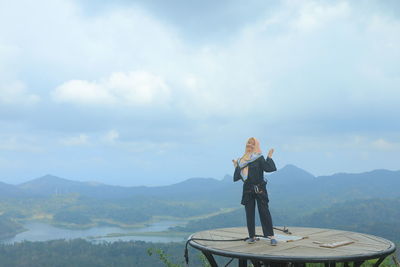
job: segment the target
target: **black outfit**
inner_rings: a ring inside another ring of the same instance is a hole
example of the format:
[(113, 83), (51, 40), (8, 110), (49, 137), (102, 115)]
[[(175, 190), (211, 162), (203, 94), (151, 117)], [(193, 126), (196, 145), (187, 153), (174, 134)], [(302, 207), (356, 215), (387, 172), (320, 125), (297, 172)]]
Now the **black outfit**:
[[(272, 172), (277, 170), (274, 161), (269, 157), (265, 160), (263, 155), (256, 160), (248, 164), (248, 177), (244, 183), (241, 204), (245, 206), (247, 225), (249, 237), (255, 237), (255, 201), (257, 201), (257, 205), (262, 226), (264, 237), (270, 236), (274, 235), (271, 216), (268, 207), (269, 200), (266, 188), (266, 182), (264, 179), (264, 172)], [(242, 179), (239, 166), (237, 166), (235, 170), (233, 180), (235, 182)]]

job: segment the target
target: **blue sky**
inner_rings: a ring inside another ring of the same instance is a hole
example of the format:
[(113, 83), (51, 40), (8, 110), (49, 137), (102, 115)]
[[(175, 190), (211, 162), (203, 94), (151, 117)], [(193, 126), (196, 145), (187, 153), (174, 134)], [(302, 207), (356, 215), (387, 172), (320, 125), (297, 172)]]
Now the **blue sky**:
[(399, 171), (400, 147), (400, 6), (398, 1), (217, 1), (108, 1), (64, 0), (12, 1), (0, 0), (0, 182), (19, 183), (48, 173), (75, 180), (88, 180), (121, 185), (158, 185), (175, 183), (191, 177), (213, 177), (219, 179), (233, 171), (231, 159), (241, 156), (247, 138), (253, 136), (258, 138), (265, 153), (272, 147), (276, 150), (274, 157), (279, 168), (289, 164), (294, 164), (316, 175), (328, 175), (338, 172), (360, 172), (384, 168)]

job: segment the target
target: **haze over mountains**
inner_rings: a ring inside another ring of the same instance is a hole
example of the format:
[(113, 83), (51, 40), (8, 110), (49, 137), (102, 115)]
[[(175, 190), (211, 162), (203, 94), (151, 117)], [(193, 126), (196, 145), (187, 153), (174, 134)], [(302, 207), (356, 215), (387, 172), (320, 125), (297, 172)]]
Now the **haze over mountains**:
[[(187, 198), (191, 199), (202, 198), (227, 198), (231, 200), (240, 198), (242, 182), (233, 183), (232, 176), (227, 175), (221, 180), (210, 178), (191, 178), (179, 183), (165, 186), (156, 186), (152, 187), (144, 186), (127, 187), (108, 185), (99, 183), (74, 181), (50, 175), (46, 175), (18, 185), (12, 185), (0, 182), (0, 197), (22, 197), (49, 196), (76, 193), (84, 196), (103, 199), (114, 198), (128, 198), (134, 196), (154, 196), (160, 198)], [(355, 174), (340, 173), (329, 176), (322, 176), (316, 177), (304, 170), (292, 165), (287, 165), (276, 172), (266, 175), (268, 191), (272, 200), (284, 201), (296, 197), (301, 201), (302, 198), (322, 198), (332, 201), (338, 201), (346, 199), (384, 197), (389, 198), (399, 196), (400, 181), (400, 171), (378, 170)]]
[(226, 180), (222, 181), (210, 178), (191, 178), (176, 184), (165, 186), (158, 186), (152, 187), (144, 186), (128, 187), (109, 185), (92, 182), (84, 182), (74, 181), (51, 175), (46, 175), (18, 185), (12, 185), (0, 182), (0, 195), (10, 197), (26, 197), (49, 196), (66, 194), (77, 193), (83, 196), (105, 199), (110, 198), (124, 198), (141, 195), (162, 197), (178, 195), (184, 196), (186, 195), (210, 193), (216, 189), (218, 190), (226, 185)]
[[(359, 199), (384, 198), (395, 198), (400, 196), (398, 189), (400, 188), (400, 171), (378, 170), (354, 174), (340, 173), (329, 176), (322, 176), (316, 177), (304, 170), (293, 165), (287, 165), (277, 171), (266, 176), (268, 182), (267, 186), (271, 207), (287, 214), (297, 215), (312, 212), (330, 205), (348, 200)], [(179, 183), (165, 186), (156, 186), (152, 187), (144, 186), (127, 187), (107, 185), (98, 183), (73, 181), (51, 175), (47, 175), (18, 185), (0, 183), (0, 198), (19, 198), (48, 197), (69, 194), (77, 194), (82, 197), (106, 200), (120, 200), (133, 198), (140, 199), (152, 198), (161, 201), (176, 201), (197, 203), (202, 202), (210, 202), (214, 207), (225, 208), (240, 207), (240, 203), (242, 188), (242, 181), (233, 182), (232, 176), (227, 175), (221, 180), (210, 178), (191, 178)]]

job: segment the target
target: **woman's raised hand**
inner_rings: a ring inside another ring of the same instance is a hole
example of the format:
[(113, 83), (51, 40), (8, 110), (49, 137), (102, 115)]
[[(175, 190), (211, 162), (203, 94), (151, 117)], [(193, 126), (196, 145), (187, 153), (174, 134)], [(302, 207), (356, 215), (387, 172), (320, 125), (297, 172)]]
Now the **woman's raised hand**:
[(272, 158), (273, 152), (274, 154), (274, 149), (273, 148), (269, 150), (268, 155), (269, 158)]
[(237, 167), (237, 160), (233, 159), (232, 161), (235, 168)]

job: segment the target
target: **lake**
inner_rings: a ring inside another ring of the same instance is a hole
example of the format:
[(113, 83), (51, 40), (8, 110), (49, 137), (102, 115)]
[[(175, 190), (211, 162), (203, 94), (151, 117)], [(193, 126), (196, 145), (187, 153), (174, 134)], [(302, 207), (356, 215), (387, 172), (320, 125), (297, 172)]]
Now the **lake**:
[(132, 241), (137, 240), (149, 242), (179, 242), (187, 240), (183, 237), (171, 236), (161, 236), (153, 235), (149, 236), (143, 235), (135, 235), (111, 237), (91, 238), (92, 237), (105, 236), (109, 234), (126, 234), (134, 232), (136, 233), (157, 232), (166, 231), (170, 226), (183, 225), (187, 222), (181, 221), (164, 220), (166, 221), (163, 221), (152, 223), (145, 227), (132, 229), (126, 229), (117, 227), (107, 226), (94, 227), (87, 229), (70, 229), (60, 228), (41, 222), (30, 222), (23, 225), (27, 231), (17, 234), (15, 237), (2, 240), (0, 242), (8, 244), (16, 242), (27, 241), (44, 241), (60, 239), (70, 239), (81, 238), (89, 240), (93, 242), (99, 242)]

